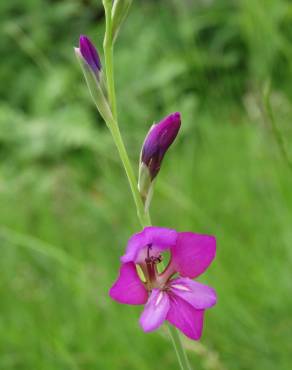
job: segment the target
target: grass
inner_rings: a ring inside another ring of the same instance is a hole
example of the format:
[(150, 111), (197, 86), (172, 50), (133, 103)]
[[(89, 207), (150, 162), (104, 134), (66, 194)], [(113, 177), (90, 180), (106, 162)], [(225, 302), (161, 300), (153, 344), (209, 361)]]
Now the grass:
[[(216, 235), (218, 240), (217, 260), (200, 280), (216, 288), (219, 297), (218, 306), (207, 312), (203, 339), (198, 343), (185, 341), (194, 370), (266, 370), (291, 368), (291, 269), (292, 177), (263, 114), (259, 110), (258, 87), (267, 76), (272, 79), (274, 116), (289, 150), (291, 141), (290, 73), (291, 66), (283, 56), (291, 52), (286, 42), (290, 36), (285, 26), (290, 13), (281, 11), (290, 6), (284, 1), (271, 1), (273, 12), (269, 17), (269, 24), (264, 24), (266, 8), (241, 6), (231, 8), (227, 2), (216, 2), (206, 8), (196, 5), (195, 12), (188, 12), (176, 2), (170, 2), (178, 12), (168, 11), (164, 3), (142, 2), (143, 17), (137, 3), (125, 27), (116, 51), (116, 69), (121, 127), (133, 161), (137, 163), (141, 143), (150, 124), (170, 111), (181, 110), (183, 119), (182, 132), (165, 159), (154, 193), (152, 216), (154, 224)], [(138, 319), (141, 308), (119, 305), (109, 299), (108, 290), (117, 275), (120, 256), (130, 235), (139, 229), (129, 189), (108, 133), (101, 124), (91, 104), (71, 49), (79, 33), (99, 31), (98, 41), (103, 28), (98, 10), (92, 15), (81, 2), (65, 2), (61, 5), (47, 4), (40, 32), (34, 33), (40, 3), (27, 2), (22, 16), (15, 14), (12, 22), (7, 19), (12, 9), (1, 9), (7, 22), (20, 24), (48, 61), (49, 69), (44, 74), (25, 51), (24, 41), (18, 33), (16, 40), (23, 46), (20, 50), (16, 45), (0, 68), (1, 76), (10, 76), (14, 90), (9, 85), (0, 105), (0, 275), (0, 369), (12, 370), (78, 370), (85, 369), (144, 370), (177, 369), (177, 362), (165, 330), (146, 335), (139, 328)], [(63, 30), (62, 19), (68, 21), (68, 32), (54, 43), (54, 27)], [(252, 21), (260, 12), (259, 39), (252, 39)], [(265, 52), (270, 28), (276, 32), (265, 63)], [(11, 67), (21, 62), (18, 77)], [(284, 69), (277, 71), (274, 63), (280, 60)], [(264, 62), (263, 76), (256, 72)], [(258, 50), (256, 43), (261, 41), (264, 45)]]

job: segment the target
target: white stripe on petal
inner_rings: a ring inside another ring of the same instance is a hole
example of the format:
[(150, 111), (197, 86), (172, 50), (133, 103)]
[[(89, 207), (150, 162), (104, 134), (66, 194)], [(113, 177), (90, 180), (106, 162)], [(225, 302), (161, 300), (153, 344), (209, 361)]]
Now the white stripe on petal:
[(155, 306), (158, 306), (161, 301), (163, 297), (163, 293), (161, 290), (159, 294), (157, 297), (156, 301)]
[(176, 289), (184, 291), (188, 291), (190, 292), (191, 290), (185, 286), (177, 284), (173, 284), (171, 287)]

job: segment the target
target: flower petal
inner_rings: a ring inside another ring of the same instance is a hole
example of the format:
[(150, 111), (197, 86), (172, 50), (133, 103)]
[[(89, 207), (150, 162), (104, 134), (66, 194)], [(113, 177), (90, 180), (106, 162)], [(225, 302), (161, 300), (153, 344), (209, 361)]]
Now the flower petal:
[(172, 265), (175, 270), (180, 273), (180, 275), (185, 277), (194, 278), (198, 276), (204, 272), (210, 264), (214, 258), (216, 253), (216, 240), (214, 236), (203, 235), (197, 234), (190, 232), (183, 232), (178, 234), (177, 242), (175, 246), (171, 248), (172, 256)]
[(109, 294), (111, 298), (121, 303), (135, 305), (143, 304), (147, 302), (148, 296), (147, 291), (139, 277), (136, 270), (135, 264), (130, 262), (122, 265), (120, 269), (120, 273), (118, 278), (110, 290)]
[(152, 226), (150, 227), (146, 227), (140, 232), (135, 234), (129, 239), (125, 255), (121, 256), (121, 261), (124, 263), (128, 262), (143, 263), (147, 255), (147, 250), (149, 245), (151, 245), (151, 255), (157, 257), (162, 251), (170, 248), (174, 246), (176, 242), (178, 233), (175, 230), (166, 228)]
[(173, 295), (169, 295), (170, 301), (170, 308), (166, 319), (173, 325), (183, 332), (188, 338), (195, 340), (199, 340), (202, 334), (204, 313), (204, 310), (198, 310), (193, 307), (185, 301), (177, 296)]
[(195, 308), (199, 310), (209, 308), (215, 305), (217, 299), (216, 294), (214, 289), (208, 286), (192, 280), (188, 278), (178, 278), (171, 281), (169, 285), (172, 293), (178, 296), (187, 302)]
[(151, 294), (145, 307), (142, 313), (139, 321), (142, 328), (145, 332), (149, 332), (154, 330), (158, 328), (165, 320), (170, 307), (169, 298), (167, 293), (162, 291), (158, 289), (153, 289)]

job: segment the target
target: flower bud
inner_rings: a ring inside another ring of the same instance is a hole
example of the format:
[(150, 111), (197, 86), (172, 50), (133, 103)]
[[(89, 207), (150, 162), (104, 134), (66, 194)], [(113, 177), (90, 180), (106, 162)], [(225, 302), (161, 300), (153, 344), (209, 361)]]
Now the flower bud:
[(158, 124), (154, 124), (150, 129), (143, 144), (140, 158), (139, 177), (138, 185), (140, 193), (145, 203), (148, 207), (153, 190), (152, 187), (152, 183), (159, 172), (164, 155), (177, 136), (181, 124), (180, 113), (176, 112), (166, 117), (160, 122)]
[(120, 28), (122, 24), (126, 18), (130, 7), (132, 2), (132, 0), (114, 0), (114, 2), (111, 15), (112, 19), (112, 38), (114, 42), (118, 34)]
[(103, 118), (107, 122), (112, 119), (112, 115), (106, 96), (106, 91), (100, 60), (97, 51), (94, 46), (89, 39), (85, 36), (80, 36), (79, 44), (79, 48), (75, 48), (75, 53), (81, 67), (91, 95), (95, 104)]
[(149, 131), (147, 135), (142, 148), (141, 157), (141, 163), (143, 163), (148, 167), (151, 179), (152, 181), (156, 176), (160, 169), (163, 158), (167, 150), (175, 139), (178, 133), (181, 124), (180, 113), (176, 112), (166, 117), (159, 123), (152, 126)]
[(99, 56), (97, 51), (95, 47), (87, 36), (81, 35), (79, 39), (79, 48), (77, 48), (85, 61), (94, 73), (98, 74), (101, 70), (101, 64)]

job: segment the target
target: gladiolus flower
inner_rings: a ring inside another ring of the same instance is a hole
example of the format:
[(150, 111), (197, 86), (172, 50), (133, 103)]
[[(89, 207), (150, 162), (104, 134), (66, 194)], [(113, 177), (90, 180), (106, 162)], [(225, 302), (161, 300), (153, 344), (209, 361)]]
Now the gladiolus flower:
[[(140, 232), (132, 236), (128, 242), (126, 252), (121, 258), (122, 263), (118, 278), (110, 290), (111, 298), (121, 303), (133, 305), (146, 304), (140, 318), (140, 324), (145, 333), (158, 329), (165, 320), (179, 329), (188, 337), (194, 340), (200, 339), (202, 333), (204, 313), (206, 309), (216, 304), (216, 294), (213, 289), (192, 279), (202, 274), (214, 259), (216, 251), (216, 237), (188, 232), (178, 232), (171, 229), (156, 227), (146, 227)], [(163, 259), (161, 252), (170, 251), (170, 260), (166, 268), (162, 272), (158, 273), (158, 266)], [(144, 273), (145, 281), (141, 280), (137, 271), (138, 265)]]

